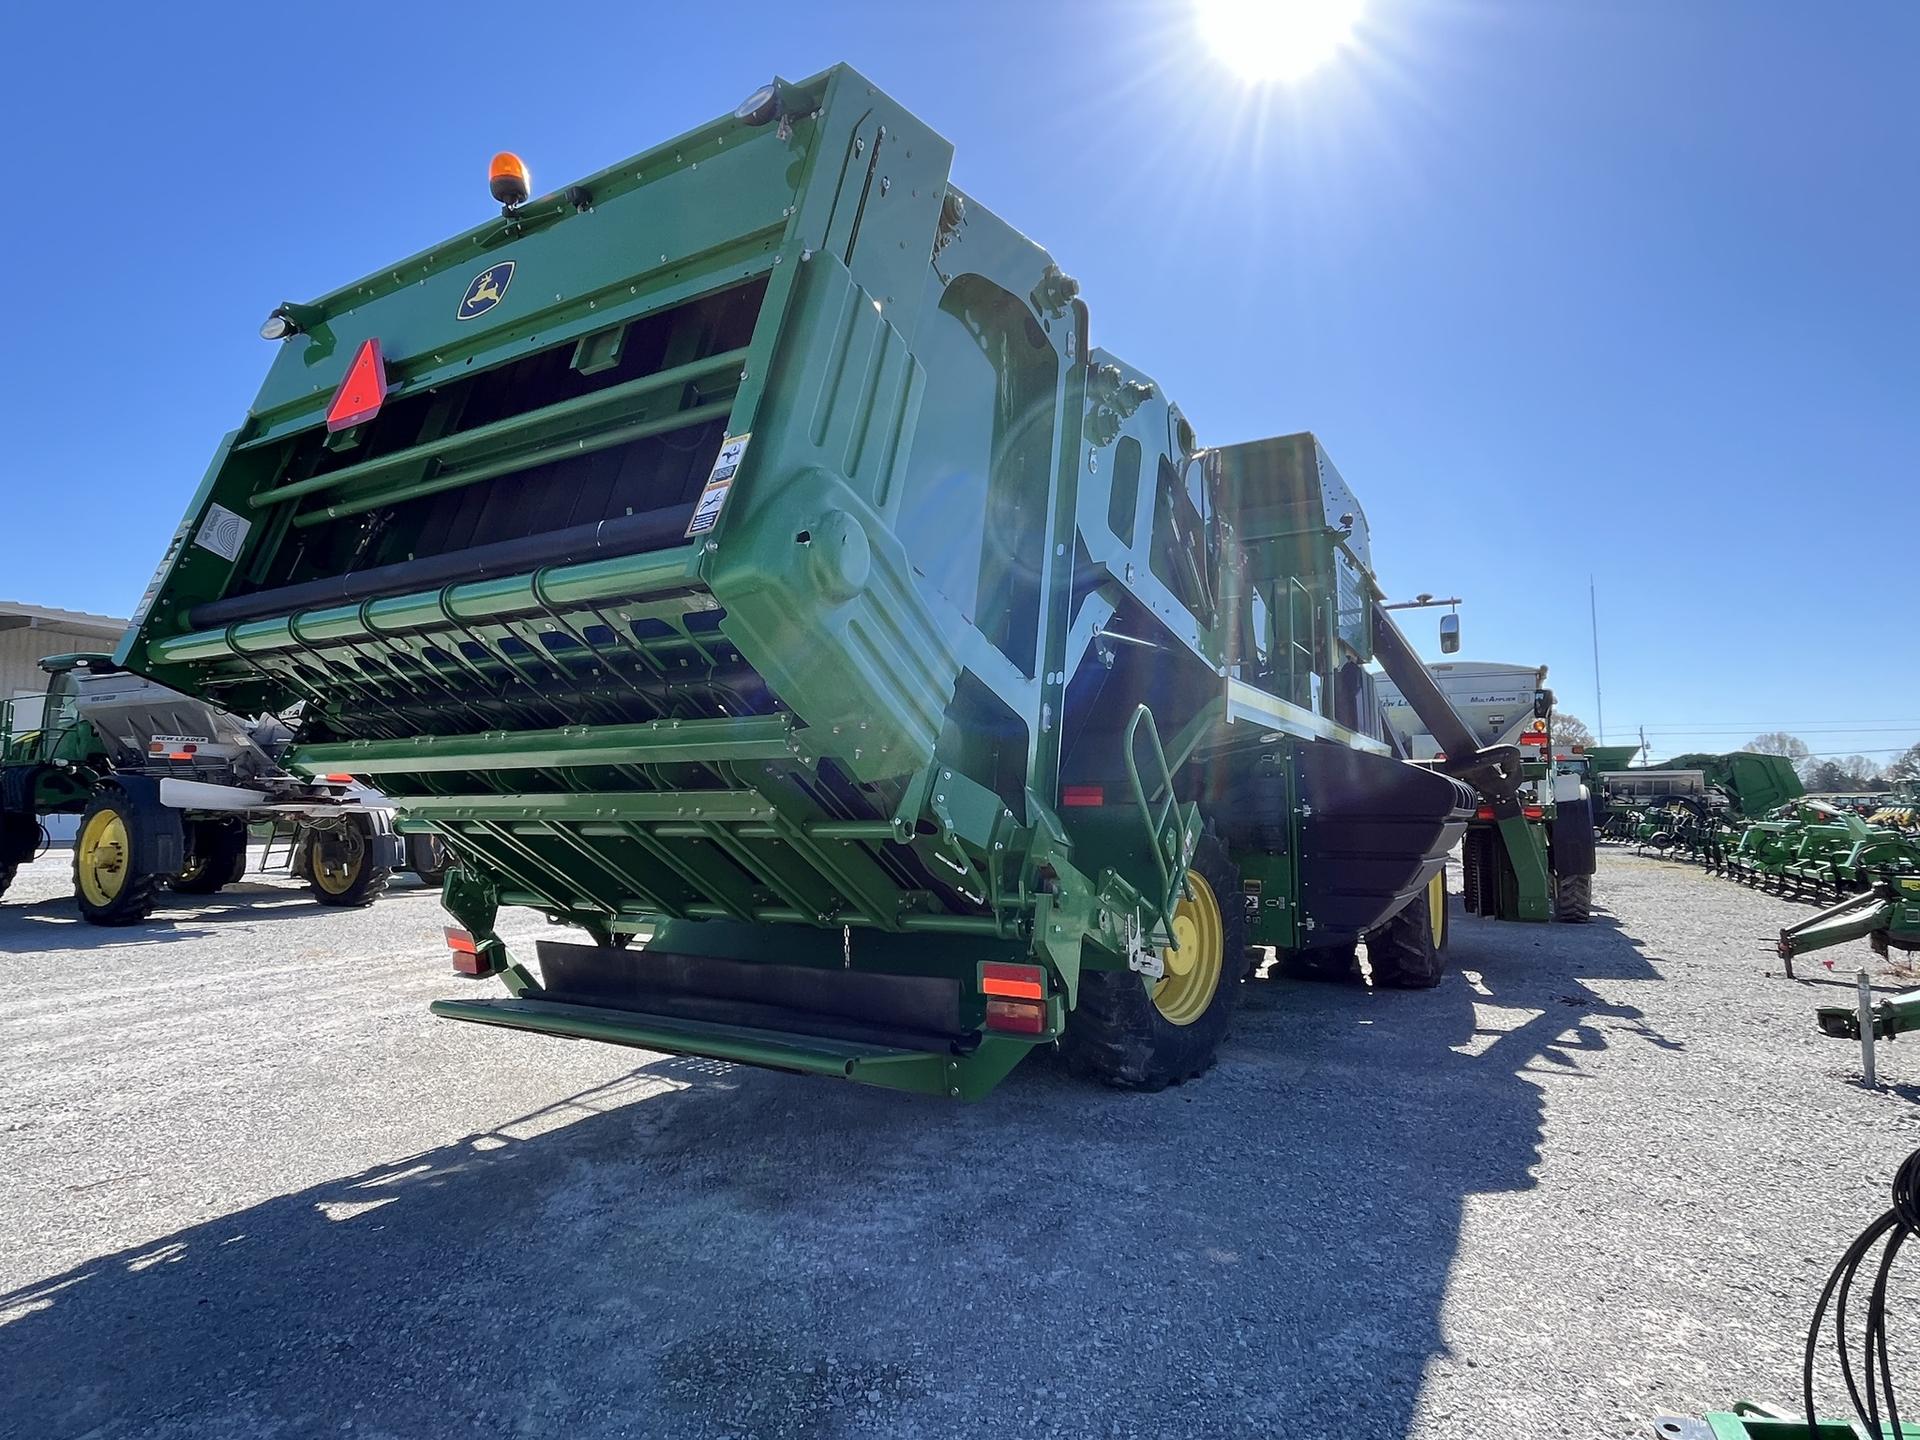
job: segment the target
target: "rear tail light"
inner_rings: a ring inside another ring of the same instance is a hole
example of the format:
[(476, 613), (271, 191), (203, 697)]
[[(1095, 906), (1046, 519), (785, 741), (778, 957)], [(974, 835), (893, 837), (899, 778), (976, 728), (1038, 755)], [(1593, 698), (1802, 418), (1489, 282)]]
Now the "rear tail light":
[(990, 962), (984, 962), (980, 967), (980, 990), (985, 995), (1018, 999), (1043, 1000), (1045, 995), (1045, 973), (1041, 966)]
[(1104, 805), (1104, 787), (1099, 785), (1068, 785), (1061, 788), (1061, 803), (1063, 807), (1099, 807)]
[[(1544, 808), (1538, 805), (1527, 805), (1522, 807), (1521, 814), (1523, 818), (1530, 820), (1540, 820), (1544, 818)], [(1496, 818), (1493, 806), (1482, 804), (1476, 810), (1474, 819), (1482, 821), (1491, 821)]]
[(985, 1025), (988, 1030), (1011, 1034), (1042, 1035), (1048, 1030), (1045, 970), (1037, 965), (984, 962), (979, 967), (979, 988), (986, 997)]
[(1046, 1004), (1042, 1001), (990, 999), (986, 1005), (985, 1025), (987, 1029), (1008, 1033), (1036, 1035), (1045, 1033), (1047, 1026)]
[(481, 957), (475, 937), (464, 929), (446, 926), (445, 935), (455, 972), (474, 977), (482, 977), (491, 973), (491, 966)]

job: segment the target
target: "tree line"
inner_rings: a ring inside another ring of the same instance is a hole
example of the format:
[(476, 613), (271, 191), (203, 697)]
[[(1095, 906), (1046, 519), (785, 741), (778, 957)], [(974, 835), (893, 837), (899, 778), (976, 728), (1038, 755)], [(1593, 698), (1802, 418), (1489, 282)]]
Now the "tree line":
[[(1864, 755), (1814, 756), (1806, 741), (1785, 731), (1761, 733), (1739, 748), (1746, 751), (1787, 757), (1795, 762), (1795, 768), (1807, 790), (1816, 793), (1848, 792), (1879, 793), (1890, 791), (1898, 782), (1920, 780), (1920, 743), (1914, 744), (1890, 763), (1880, 763)], [(1577, 716), (1556, 709), (1553, 720), (1554, 738), (1559, 745), (1591, 745), (1595, 741), (1588, 728)]]

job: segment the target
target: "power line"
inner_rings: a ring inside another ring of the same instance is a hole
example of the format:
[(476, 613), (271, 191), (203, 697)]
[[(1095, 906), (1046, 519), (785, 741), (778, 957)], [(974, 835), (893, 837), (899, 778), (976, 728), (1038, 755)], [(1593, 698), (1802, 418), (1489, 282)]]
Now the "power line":
[[(1848, 760), (1858, 754), (1863, 761), (1868, 755), (1907, 755), (1907, 745), (1894, 745), (1883, 751), (1810, 751), (1805, 755), (1781, 755), (1782, 760), (1792, 760), (1797, 764), (1803, 760)], [(1675, 757), (1668, 755), (1668, 760)], [(1762, 751), (1754, 751), (1759, 755)]]
[[(1784, 732), (1801, 737), (1812, 735), (1892, 734), (1915, 733), (1920, 730), (1920, 725), (1886, 725), (1882, 726), (1844, 726), (1813, 728), (1803, 727)], [(1698, 736), (1753, 735), (1773, 732), (1757, 731), (1751, 727), (1703, 727), (1699, 728), (1655, 724), (1648, 721), (1644, 728), (1669, 735)]]
[[(1920, 724), (1920, 717), (1876, 717), (1855, 719), (1850, 717), (1845, 720), (1829, 715), (1796, 721), (1767, 720), (1752, 722), (1741, 722), (1717, 716), (1708, 723), (1716, 725), (1782, 729), (1794, 725), (1838, 725), (1861, 726), (1907, 724)], [(1642, 722), (1651, 725), (1658, 724), (1664, 729), (1693, 722)]]

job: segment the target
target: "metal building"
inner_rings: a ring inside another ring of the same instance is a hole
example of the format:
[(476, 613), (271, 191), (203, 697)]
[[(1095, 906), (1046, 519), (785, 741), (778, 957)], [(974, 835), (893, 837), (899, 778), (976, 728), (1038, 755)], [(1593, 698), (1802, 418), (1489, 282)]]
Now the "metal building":
[(45, 691), (46, 677), (37, 667), (37, 661), (45, 655), (82, 651), (112, 651), (126, 627), (126, 620), (107, 616), (0, 600), (0, 700)]

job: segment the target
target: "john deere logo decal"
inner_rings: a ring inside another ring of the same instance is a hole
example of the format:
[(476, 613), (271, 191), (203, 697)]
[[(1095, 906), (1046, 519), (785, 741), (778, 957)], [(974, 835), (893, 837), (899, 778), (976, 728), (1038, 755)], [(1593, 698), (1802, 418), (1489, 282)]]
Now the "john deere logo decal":
[(515, 261), (505, 261), (491, 267), (474, 278), (456, 311), (456, 319), (462, 321), (474, 319), (495, 307), (504, 297), (514, 273)]

